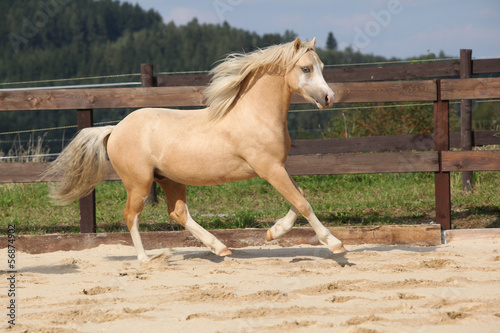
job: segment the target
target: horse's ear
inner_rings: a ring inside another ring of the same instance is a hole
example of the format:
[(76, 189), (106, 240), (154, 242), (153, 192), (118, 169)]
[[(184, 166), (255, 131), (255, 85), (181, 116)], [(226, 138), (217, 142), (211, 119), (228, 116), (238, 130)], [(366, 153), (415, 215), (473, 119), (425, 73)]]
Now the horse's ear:
[(311, 42), (310, 42), (313, 48), (315, 46), (316, 42), (316, 38), (315, 36)]
[(298, 36), (294, 42), (294, 48), (295, 52), (297, 52), (301, 49), (302, 45), (302, 42), (300, 38)]

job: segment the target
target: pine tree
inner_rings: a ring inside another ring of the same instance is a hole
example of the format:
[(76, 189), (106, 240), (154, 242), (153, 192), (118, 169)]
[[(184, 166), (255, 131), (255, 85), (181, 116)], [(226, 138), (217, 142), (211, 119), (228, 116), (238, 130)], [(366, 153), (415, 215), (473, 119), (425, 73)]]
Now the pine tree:
[(337, 48), (337, 42), (332, 32), (329, 32), (327, 39), (326, 46), (328, 50), (336, 50)]

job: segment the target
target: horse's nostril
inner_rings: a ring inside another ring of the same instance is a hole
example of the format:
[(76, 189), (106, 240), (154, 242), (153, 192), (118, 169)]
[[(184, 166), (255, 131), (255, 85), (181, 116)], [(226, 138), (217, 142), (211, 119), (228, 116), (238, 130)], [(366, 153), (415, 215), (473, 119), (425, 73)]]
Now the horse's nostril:
[(325, 100), (326, 105), (329, 106), (332, 104), (332, 98), (328, 95), (326, 95)]

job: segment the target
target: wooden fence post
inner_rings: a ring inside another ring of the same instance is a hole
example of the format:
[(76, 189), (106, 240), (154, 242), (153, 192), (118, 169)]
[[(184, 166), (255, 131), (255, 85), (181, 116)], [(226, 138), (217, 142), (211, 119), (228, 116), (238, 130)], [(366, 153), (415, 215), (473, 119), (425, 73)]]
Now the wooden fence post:
[[(468, 151), (472, 150), (473, 143), (472, 122), (472, 100), (461, 100), (461, 124), (460, 145), (462, 151)], [(472, 50), (468, 49), (460, 49), (460, 79), (471, 78), (472, 74), (472, 59), (471, 61)], [(472, 189), (472, 179), (473, 171), (464, 171), (462, 174), (462, 186), (463, 190), (468, 191)]]
[(439, 165), (439, 172), (435, 172), (435, 196), (436, 222), (441, 225), (442, 230), (446, 230), (451, 229), (451, 199), (450, 176), (450, 172), (442, 172), (442, 151), (446, 151), (449, 150), (449, 101), (441, 101), (441, 81), (436, 79), (437, 95), (437, 101), (434, 102), (434, 141), (435, 149), (438, 153)]
[[(156, 84), (156, 80), (154, 76), (154, 69), (152, 64), (141, 64), (141, 79), (142, 87), (154, 87), (158, 84)], [(151, 204), (155, 204), (157, 201), (157, 186), (155, 182), (153, 182), (148, 199), (147, 199), (146, 203)]]
[[(96, 212), (95, 195), (95, 191), (91, 191), (93, 192), (79, 200), (80, 212), (80, 233), (96, 233)], [(93, 109), (82, 109), (77, 111), (77, 126), (79, 131), (84, 128), (93, 126)]]

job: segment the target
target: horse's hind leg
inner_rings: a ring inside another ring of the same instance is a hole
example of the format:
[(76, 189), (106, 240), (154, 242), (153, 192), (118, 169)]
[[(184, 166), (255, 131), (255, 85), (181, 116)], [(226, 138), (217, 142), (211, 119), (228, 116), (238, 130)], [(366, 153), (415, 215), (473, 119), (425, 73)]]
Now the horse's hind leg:
[(169, 216), (178, 223), (185, 227), (189, 231), (199, 240), (213, 252), (219, 256), (225, 256), (233, 254), (229, 249), (214, 236), (193, 220), (189, 213), (186, 203), (186, 186), (167, 179), (163, 179), (159, 183), (166, 195), (168, 207)]
[(138, 229), (139, 221), (146, 200), (147, 200), (151, 186), (151, 182), (148, 186), (135, 186), (132, 188), (127, 188), (127, 202), (123, 214), (125, 220), (129, 229), (134, 246), (136, 250), (139, 262), (143, 263), (149, 261), (149, 258), (144, 249)]

